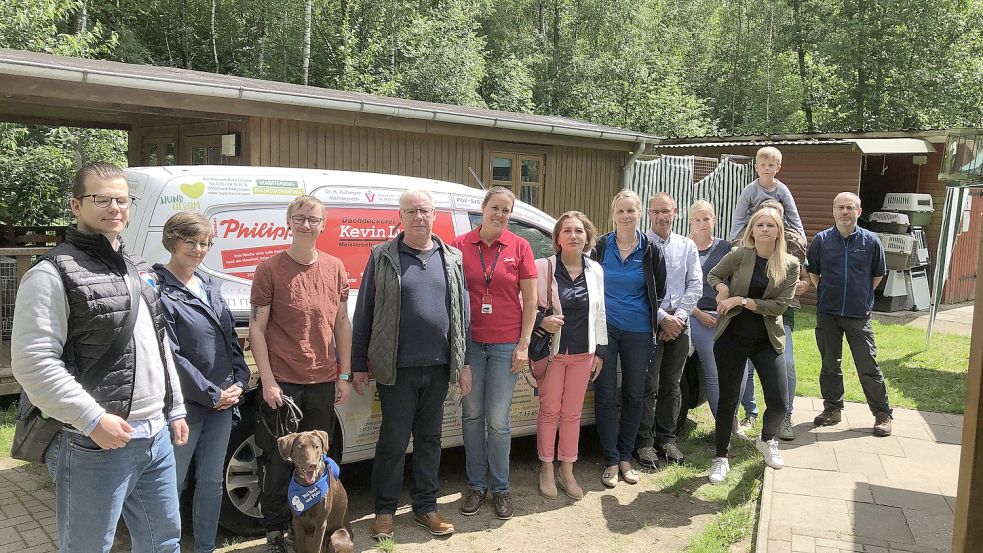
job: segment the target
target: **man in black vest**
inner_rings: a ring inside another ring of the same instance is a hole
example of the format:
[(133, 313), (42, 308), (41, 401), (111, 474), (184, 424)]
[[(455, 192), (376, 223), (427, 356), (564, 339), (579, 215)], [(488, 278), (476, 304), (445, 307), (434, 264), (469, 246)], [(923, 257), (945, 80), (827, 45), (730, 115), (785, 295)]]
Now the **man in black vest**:
[(180, 522), (173, 444), (184, 445), (188, 434), (182, 395), (166, 335), (156, 280), (148, 264), (127, 252), (119, 236), (125, 227), (132, 202), (125, 173), (114, 165), (98, 163), (80, 169), (73, 180), (71, 207), (78, 225), (67, 230), (65, 242), (46, 253), (25, 275), (18, 289), (11, 342), (13, 373), (32, 402), (47, 415), (67, 424), (48, 451), (46, 462), (54, 464), (60, 551), (109, 552), (120, 515), (124, 517), (135, 551), (179, 552)]

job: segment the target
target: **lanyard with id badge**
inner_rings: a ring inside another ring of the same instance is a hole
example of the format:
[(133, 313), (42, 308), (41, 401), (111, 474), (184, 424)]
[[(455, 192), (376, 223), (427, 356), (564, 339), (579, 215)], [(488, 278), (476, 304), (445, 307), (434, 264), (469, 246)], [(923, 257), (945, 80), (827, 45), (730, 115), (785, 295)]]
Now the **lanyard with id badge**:
[(486, 286), (485, 292), (482, 297), (481, 310), (482, 314), (493, 314), (492, 297), (490, 291), (490, 287), (494, 274), (495, 269), (501, 253), (505, 246), (502, 243), (497, 250), (490, 271), (486, 267), (483, 251), (481, 244), (477, 245), (479, 252), (479, 257)]

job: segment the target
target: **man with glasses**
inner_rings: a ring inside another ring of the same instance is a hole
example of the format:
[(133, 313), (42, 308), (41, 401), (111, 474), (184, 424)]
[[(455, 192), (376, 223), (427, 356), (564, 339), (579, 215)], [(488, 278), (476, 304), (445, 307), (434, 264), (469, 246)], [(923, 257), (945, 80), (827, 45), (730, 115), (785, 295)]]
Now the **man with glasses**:
[(183, 397), (165, 331), (164, 313), (152, 267), (126, 250), (120, 236), (126, 224), (131, 203), (125, 172), (112, 164), (98, 163), (81, 168), (75, 175), (70, 203), (78, 225), (67, 228), (65, 242), (48, 251), (25, 275), (18, 290), (12, 337), (12, 369), (28, 398), (47, 415), (66, 424), (46, 453), (46, 460), (55, 478), (56, 509), (61, 551), (109, 552), (120, 515), (124, 517), (134, 551), (178, 552), (181, 532), (173, 445), (184, 445), (188, 436)]
[(666, 294), (657, 313), (659, 328), (657, 343), (646, 378), (642, 418), (636, 441), (640, 465), (650, 468), (657, 468), (661, 458), (670, 463), (682, 464), (685, 458), (677, 446), (677, 423), (681, 402), (680, 382), (689, 352), (690, 340), (689, 318), (702, 294), (703, 274), (696, 245), (690, 238), (671, 231), (678, 212), (674, 198), (661, 191), (650, 198), (648, 212), (652, 227), (647, 233), (647, 237), (661, 248), (666, 262)]
[[(293, 469), (279, 455), (276, 440), (287, 432), (321, 430), (332, 436), (335, 424), (334, 405), (345, 403), (349, 390), (352, 329), (347, 308), (349, 285), (347, 272), (339, 259), (316, 248), (317, 239), (324, 230), (326, 210), (319, 199), (306, 195), (296, 198), (287, 208), (287, 222), (292, 233), (292, 243), (288, 248), (264, 261), (257, 267), (251, 289), (250, 345), (261, 380), (263, 399), (256, 427), (256, 442), (263, 451), (259, 458), (262, 474), (260, 502), (269, 553), (282, 553), (286, 551), (285, 535), (293, 516), (286, 497)], [(287, 415), (279, 410), (288, 398), (299, 408), (303, 416), (296, 428), (284, 428), (282, 422)]]
[(393, 520), (402, 486), (406, 450), (412, 435), (414, 480), (411, 497), (414, 520), (436, 536), (452, 534), (455, 527), (437, 512), (443, 407), (450, 382), (460, 383), (463, 394), (471, 388), (471, 375), (467, 357), (469, 301), (464, 277), (461, 252), (445, 243), (432, 233), (435, 213), (431, 194), (423, 189), (403, 192), (399, 202), (402, 231), (392, 240), (374, 247), (365, 269), (356, 305), (352, 360), (355, 392), (362, 394), (368, 389), (368, 364), (373, 370), (382, 412), (382, 421), (373, 464), (372, 489), (375, 500), (375, 518), (370, 533), (375, 539), (393, 538)]
[(835, 425), (841, 421), (844, 402), (844, 389), (841, 363), (844, 333), (853, 356), (855, 366), (869, 407), (874, 416), (873, 435), (883, 437), (892, 434), (892, 413), (882, 372), (876, 361), (876, 348), (871, 323), (871, 312), (874, 300), (874, 290), (887, 272), (884, 250), (877, 235), (856, 225), (862, 212), (860, 198), (852, 192), (842, 192), (835, 197), (832, 212), (836, 225), (816, 234), (807, 253), (807, 272), (817, 291), (815, 336), (821, 357), (820, 386), (825, 408), (814, 420), (815, 426)]

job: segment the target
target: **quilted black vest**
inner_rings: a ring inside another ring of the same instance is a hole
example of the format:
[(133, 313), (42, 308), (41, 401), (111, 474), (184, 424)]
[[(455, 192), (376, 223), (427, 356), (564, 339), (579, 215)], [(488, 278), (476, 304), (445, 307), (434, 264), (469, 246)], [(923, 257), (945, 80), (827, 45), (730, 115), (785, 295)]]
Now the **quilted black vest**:
[[(126, 253), (122, 240), (118, 251), (113, 250), (109, 240), (101, 234), (90, 234), (79, 231), (76, 227), (68, 227), (65, 242), (46, 252), (38, 261), (47, 260), (53, 262), (61, 274), (68, 300), (68, 333), (62, 356), (67, 369), (83, 387), (108, 412), (126, 419), (129, 415), (134, 387), (135, 363), (135, 348), (133, 337), (119, 358), (109, 363), (95, 364), (110, 348), (116, 336), (120, 332), (131, 307), (128, 288), (123, 277), (127, 273), (124, 256), (132, 262), (141, 274), (153, 275), (153, 269), (141, 259)], [(165, 324), (159, 290), (141, 278), (141, 293), (149, 304), (163, 363)], [(171, 387), (178, 384), (171, 382), (167, 388), (165, 400), (165, 415), (170, 411), (172, 400)]]

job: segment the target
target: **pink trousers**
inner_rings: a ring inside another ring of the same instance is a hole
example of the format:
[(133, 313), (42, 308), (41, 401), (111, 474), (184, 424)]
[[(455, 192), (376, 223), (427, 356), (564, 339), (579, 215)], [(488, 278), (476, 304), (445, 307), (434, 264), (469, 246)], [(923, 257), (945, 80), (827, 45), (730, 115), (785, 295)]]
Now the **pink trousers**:
[[(581, 415), (591, 370), (595, 355), (590, 353), (571, 355), (556, 355), (545, 379), (539, 386), (540, 409), (537, 421), (537, 449), (540, 460), (550, 462), (556, 459), (566, 462), (577, 461), (578, 452)], [(533, 364), (537, 369), (546, 363), (545, 359)], [(557, 449), (557, 434), (559, 434), (559, 444)]]

